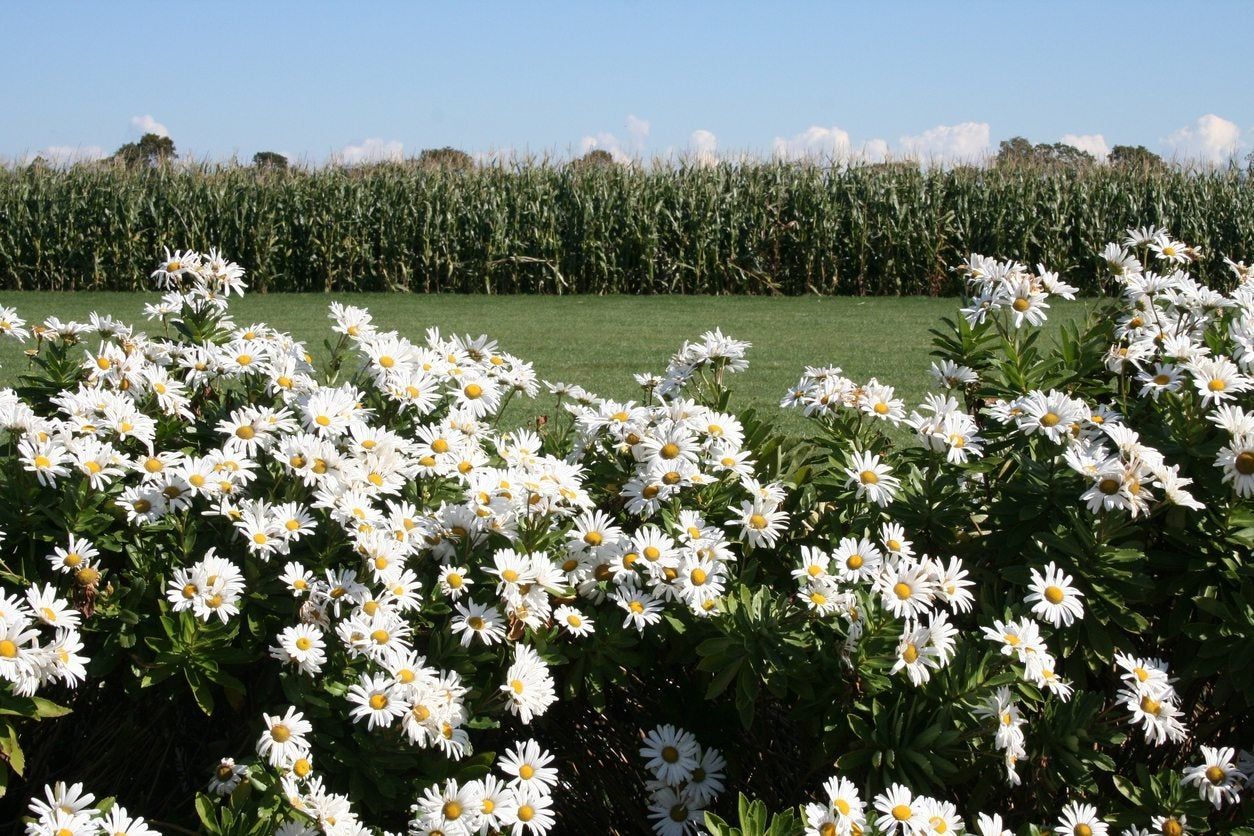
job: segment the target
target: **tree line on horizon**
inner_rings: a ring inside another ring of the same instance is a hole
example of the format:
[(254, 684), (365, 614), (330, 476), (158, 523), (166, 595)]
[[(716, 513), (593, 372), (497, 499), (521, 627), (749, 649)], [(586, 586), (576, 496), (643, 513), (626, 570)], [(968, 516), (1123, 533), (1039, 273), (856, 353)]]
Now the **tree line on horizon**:
[[(1034, 144), (1025, 137), (1017, 136), (1000, 142), (997, 154), (990, 159), (993, 166), (1055, 169), (1075, 169), (1102, 164), (1101, 160), (1089, 152), (1061, 142)], [(172, 137), (147, 132), (137, 141), (124, 144), (102, 162), (130, 167), (151, 167), (169, 164), (178, 158)], [(451, 171), (469, 170), (476, 167), (476, 161), (471, 154), (456, 148), (446, 147), (423, 149), (418, 156), (405, 160), (421, 168)], [(1155, 169), (1169, 166), (1169, 162), (1143, 145), (1121, 145), (1113, 146), (1104, 163), (1110, 167), (1133, 169)], [(266, 150), (254, 153), (250, 167), (264, 171), (285, 171), (292, 165), (288, 157), (278, 152)], [(571, 165), (582, 167), (614, 166), (620, 164), (611, 153), (603, 149), (593, 149), (570, 161)], [(49, 161), (40, 155), (29, 163), (30, 168), (51, 167)], [(912, 163), (899, 160), (868, 164), (874, 166), (892, 166)], [(1249, 167), (1254, 168), (1254, 151), (1245, 157)]]

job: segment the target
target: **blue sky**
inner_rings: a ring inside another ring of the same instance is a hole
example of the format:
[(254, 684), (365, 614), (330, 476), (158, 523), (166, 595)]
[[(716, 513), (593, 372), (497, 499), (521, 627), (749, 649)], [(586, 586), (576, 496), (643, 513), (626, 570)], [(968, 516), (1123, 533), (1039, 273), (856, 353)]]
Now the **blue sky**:
[(423, 148), (450, 145), (470, 151), (578, 153), (595, 146), (628, 156), (699, 153), (975, 156), (1013, 134), (1050, 142), (1065, 138), (1092, 151), (1123, 143), (1144, 144), (1161, 153), (1217, 159), (1254, 148), (1254, 50), (1249, 49), (1254, 3), (1241, 0), (1198, 2), (867, 2), (851, 3), (555, 2), (411, 3), (249, 2), (44, 2), (0, 5), (0, 156), (13, 159), (35, 152), (105, 154), (149, 128), (169, 132), (181, 152), (218, 159), (272, 149), (314, 162), (416, 153)]

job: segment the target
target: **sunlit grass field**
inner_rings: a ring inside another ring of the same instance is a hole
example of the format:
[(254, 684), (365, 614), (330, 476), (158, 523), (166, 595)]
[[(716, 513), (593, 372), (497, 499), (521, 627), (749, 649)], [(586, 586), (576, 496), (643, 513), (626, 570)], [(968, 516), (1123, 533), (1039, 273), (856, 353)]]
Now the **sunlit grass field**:
[[(749, 370), (733, 379), (733, 408), (751, 407), (779, 417), (787, 427), (799, 427), (798, 417), (778, 413), (777, 402), (807, 365), (837, 364), (858, 381), (874, 376), (896, 387), (909, 406), (917, 403), (928, 387), (930, 333), (944, 317), (955, 315), (960, 302), (953, 298), (617, 296), (492, 296), (381, 294), (254, 294), (232, 302), (231, 310), (240, 325), (263, 321), (306, 342), (316, 358), (326, 353), (322, 343), (330, 334), (327, 307), (334, 300), (370, 308), (380, 329), (396, 329), (414, 341), (422, 341), (426, 328), (438, 327), (446, 334), (487, 334), (498, 340), (502, 349), (532, 362), (541, 379), (575, 382), (602, 396), (621, 399), (640, 398), (632, 373), (662, 370), (679, 344), (713, 328), (752, 343)], [(151, 333), (161, 326), (143, 320), (143, 303), (157, 299), (156, 294), (108, 293), (0, 292), (0, 305), (14, 306), (29, 323), (49, 317), (84, 320), (92, 310), (110, 314)], [(5, 339), (0, 342), (0, 384), (12, 385), (27, 363), (20, 345)], [(1054, 332), (1061, 322), (1084, 317), (1091, 303), (1079, 302), (1052, 309), (1047, 331)], [(551, 409), (552, 401), (545, 397), (536, 403), (509, 407), (511, 423)]]

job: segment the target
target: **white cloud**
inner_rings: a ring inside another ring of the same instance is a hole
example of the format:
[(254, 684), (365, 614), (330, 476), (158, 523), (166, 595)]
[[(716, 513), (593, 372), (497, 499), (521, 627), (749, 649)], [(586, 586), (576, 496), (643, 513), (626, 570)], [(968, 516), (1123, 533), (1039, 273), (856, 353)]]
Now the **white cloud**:
[(949, 126), (942, 125), (930, 129), (918, 135), (902, 137), (900, 143), (904, 152), (925, 162), (962, 162), (975, 161), (987, 155), (989, 150), (990, 127), (987, 122), (967, 122)]
[(718, 160), (717, 149), (717, 136), (708, 130), (699, 129), (691, 133), (688, 144), (690, 157), (695, 164), (703, 166), (711, 166), (716, 164)]
[(87, 162), (102, 159), (106, 154), (101, 146), (49, 146), (40, 150), (26, 153), (23, 158), (23, 164), (28, 164), (37, 158), (42, 158), (49, 164), (55, 166), (67, 166), (80, 162)]
[(624, 163), (631, 161), (632, 155), (616, 135), (606, 132), (584, 136), (580, 142), (580, 154), (586, 154), (593, 150), (603, 150), (611, 154), (615, 161)]
[(1217, 163), (1223, 162), (1237, 154), (1241, 147), (1241, 130), (1236, 124), (1214, 114), (1208, 114), (1199, 118), (1193, 125), (1180, 128), (1167, 138), (1166, 143), (1176, 155), (1182, 158)]
[(165, 125), (156, 121), (153, 115), (131, 116), (131, 125), (139, 130), (141, 134), (146, 134), (150, 133), (155, 134), (160, 137), (168, 137), (169, 133)]
[(634, 114), (628, 114), (626, 121), (626, 129), (632, 144), (638, 150), (643, 150), (648, 138), (651, 126), (649, 121), (635, 116)]
[(351, 166), (366, 163), (389, 161), (400, 161), (403, 157), (403, 143), (395, 140), (388, 141), (378, 138), (368, 138), (358, 145), (347, 145), (331, 155), (332, 164)]
[(849, 134), (838, 127), (811, 126), (801, 133), (790, 138), (776, 137), (773, 142), (773, 150), (776, 157), (787, 160), (811, 159), (832, 160), (843, 160), (851, 157), (852, 149)]
[(1102, 134), (1089, 134), (1085, 135), (1071, 134), (1066, 134), (1061, 137), (1060, 142), (1086, 152), (1099, 160), (1106, 160), (1110, 150)]
[(593, 150), (603, 150), (611, 154), (614, 160), (621, 163), (627, 163), (644, 155), (645, 147), (651, 128), (650, 122), (630, 113), (626, 118), (625, 123), (627, 138), (623, 139), (613, 133), (603, 132), (584, 136), (579, 142), (580, 154), (586, 154)]
[(787, 160), (799, 160), (804, 159), (841, 162), (858, 161), (878, 162), (886, 158), (889, 152), (889, 144), (883, 139), (871, 139), (855, 145), (847, 132), (838, 127), (812, 126), (805, 131), (790, 138), (776, 137), (772, 144), (774, 156)]

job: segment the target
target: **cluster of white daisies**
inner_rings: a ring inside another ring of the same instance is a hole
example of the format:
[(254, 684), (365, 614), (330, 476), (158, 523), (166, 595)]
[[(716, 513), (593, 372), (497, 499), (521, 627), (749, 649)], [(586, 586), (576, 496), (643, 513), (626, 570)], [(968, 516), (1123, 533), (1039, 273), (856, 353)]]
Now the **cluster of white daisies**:
[(518, 744), (497, 759), (496, 766), (504, 778), (493, 775), (463, 783), (450, 779), (427, 788), (417, 803), (411, 809), (413, 815), (408, 827), (411, 836), (467, 836), (484, 833), (508, 833), (518, 836), (547, 833), (554, 825), (551, 791), (560, 782), (552, 755), (532, 739)]
[(1053, 296), (1068, 300), (1074, 299), (1078, 289), (1062, 281), (1057, 274), (1038, 264), (1034, 274), (1025, 266), (1013, 261), (1000, 261), (973, 253), (960, 270), (965, 275), (969, 304), (960, 311), (971, 325), (981, 324), (987, 319), (1005, 315), (1016, 329), (1026, 325), (1038, 326), (1046, 320), (1049, 307), (1048, 299)]
[[(844, 776), (833, 776), (823, 786), (824, 803), (807, 803), (803, 809), (806, 836), (850, 836), (870, 832), (886, 836), (938, 836), (942, 834), (969, 833), (981, 836), (1013, 836), (1013, 831), (1006, 828), (999, 814), (977, 813), (973, 828), (968, 826), (953, 803), (914, 792), (903, 784), (894, 784), (872, 798), (869, 804), (862, 799), (856, 785)], [(1108, 836), (1110, 825), (1102, 819), (1096, 806), (1071, 800), (1062, 809), (1052, 831), (1059, 836)], [(1154, 816), (1150, 823), (1154, 833), (1181, 836), (1188, 832), (1187, 815), (1168, 815)], [(1152, 831), (1133, 826), (1124, 830), (1124, 836), (1147, 836)]]
[[(58, 682), (75, 688), (85, 680), (88, 658), (83, 654), (84, 644), (79, 629), (82, 615), (52, 584), (31, 584), (20, 597), (0, 588), (0, 679), (8, 682), (12, 693), (22, 696), (34, 696), (40, 688)], [(97, 553), (88, 542), (71, 537), (68, 548), (58, 547), (48, 559), (54, 566), (65, 572), (92, 572), (88, 563)]]
[[(201, 343), (149, 336), (104, 316), (71, 324), (52, 318), (31, 328), (11, 309), (0, 308), (0, 335), (72, 345), (100, 338), (82, 359), (83, 382), (53, 398), (54, 416), (42, 417), (10, 390), (0, 390), (0, 426), (14, 436), (22, 469), (46, 488), (85, 478), (95, 492), (121, 486), (118, 504), (132, 524), (143, 525), (195, 507), (233, 533), (239, 550), (263, 564), (273, 563), (294, 598), (294, 622), (275, 636), (270, 655), (299, 675), (318, 677), (333, 656), (353, 669), (348, 716), (371, 731), (397, 729), (412, 743), (459, 759), (471, 753), (465, 685), (456, 673), (429, 666), (414, 647), (412, 619), (423, 603), (418, 557), (435, 565), (431, 583), (453, 611), (448, 628), (463, 644), (504, 645), (511, 660), (497, 695), (523, 725), (544, 713), (557, 697), (547, 664), (521, 637), (523, 626), (579, 642), (595, 632), (602, 605), (640, 633), (658, 624), (668, 604), (702, 617), (716, 613), (741, 549), (773, 548), (790, 529), (784, 484), (759, 481), (738, 419), (684, 397), (744, 369), (747, 344), (714, 331), (681, 348), (662, 375), (637, 375), (649, 403), (606, 401), (568, 384), (547, 384), (573, 418), (574, 451), (568, 460), (542, 453), (540, 436), (528, 431), (497, 433), (488, 423), (516, 395), (533, 397), (539, 388), (533, 369), (486, 338), (445, 338), (432, 329), (421, 344), (376, 327), (367, 310), (332, 304), (336, 362), (355, 354), (355, 382), (321, 385), (303, 344), (263, 324), (237, 326), (227, 314), (227, 297), (245, 292), (244, 271), (219, 253), (170, 252), (154, 276), (169, 293), (146, 310), (162, 327), (208, 316), (213, 334)], [(1250, 387), (1254, 358), (1254, 272), (1233, 263), (1241, 286), (1228, 296), (1209, 290), (1178, 269), (1197, 254), (1159, 230), (1136, 230), (1104, 253), (1130, 304), (1106, 363), (1154, 401), (1192, 393), (1231, 439), (1215, 461), (1239, 496), (1254, 495), (1254, 418), (1230, 400)], [(888, 523), (827, 548), (804, 546), (796, 571), (799, 604), (817, 615), (844, 618), (848, 650), (862, 635), (861, 596), (903, 622), (892, 669), (920, 686), (953, 657), (959, 632), (948, 619), (974, 603), (961, 561), (916, 556), (902, 526)], [(1158, 490), (1168, 502), (1198, 508), (1181, 477), (1107, 406), (1091, 407), (1061, 392), (1035, 391), (988, 407), (987, 417), (1016, 433), (1046, 439), (1091, 484), (1081, 499), (1094, 511), (1146, 512)], [(975, 370), (943, 360), (931, 372), (940, 389), (909, 415), (890, 385), (853, 382), (836, 367), (809, 368), (782, 403), (826, 420), (843, 412), (912, 429), (922, 445), (958, 465), (984, 454), (981, 422), (950, 395), (979, 382)], [(545, 832), (553, 826), (550, 791), (559, 783), (551, 755), (529, 740), (499, 759), (505, 777), (432, 786), (413, 807), (413, 833)], [(85, 675), (77, 613), (52, 585), (34, 585), (23, 599), (0, 594), (0, 675), (23, 695), (54, 679), (76, 685)], [(661, 834), (689, 833), (722, 787), (724, 759), (685, 731), (661, 725), (645, 737), (652, 821)], [(328, 791), (314, 769), (310, 723), (295, 706), (265, 718), (257, 755), (279, 773), (287, 800), (326, 833), (364, 833), (347, 797)], [(811, 833), (939, 831), (963, 827), (952, 805), (895, 786), (874, 799), (875, 822), (847, 778), (826, 784), (828, 803), (805, 808)], [(1076, 291), (1047, 270), (973, 256), (965, 267), (974, 302), (963, 312), (973, 324), (989, 318), (1016, 328), (1043, 323), (1050, 295), (1070, 299)], [(174, 567), (165, 593), (172, 610), (224, 623), (238, 615), (248, 593), (240, 565), (211, 549), (192, 565)], [(1121, 657), (1125, 705), (1153, 743), (1185, 738), (1165, 663)], [(1035, 621), (1025, 618), (984, 628), (1023, 669), (1024, 679), (1064, 700), (1070, 695)], [(1065, 629), (1084, 616), (1083, 592), (1053, 563), (1035, 570), (1025, 604), (1039, 622)], [(846, 487), (881, 515), (902, 487), (882, 455), (854, 450), (844, 469)], [(1232, 765), (1233, 751), (1203, 749), (1206, 762), (1183, 776), (1216, 806), (1236, 800), (1251, 770)], [(73, 534), (47, 558), (55, 571), (83, 591), (94, 590), (105, 570), (92, 543)], [(993, 719), (1010, 781), (1024, 752), (1023, 717), (1005, 687), (977, 710)], [(300, 542), (329, 524), (349, 542), (350, 560), (316, 575), (299, 560)], [(36, 814), (48, 833), (62, 815), (86, 833), (105, 819), (61, 787)], [(596, 506), (584, 475), (608, 463), (624, 477), (605, 487), (633, 520), (625, 525)], [(242, 395), (240, 405), (198, 427), (197, 393), (215, 388)], [(210, 792), (227, 796), (249, 777), (248, 768), (225, 759), (215, 772)], [(1231, 356), (1213, 356), (1201, 334), (1229, 309)], [(1100, 836), (1106, 828), (1092, 808), (1072, 804), (1063, 818)], [(428, 507), (405, 500), (405, 489), (421, 477), (441, 497)], [(725, 499), (701, 512), (683, 502), (710, 485)], [(560, 546), (536, 550), (527, 545), (536, 531), (559, 532)], [(143, 823), (119, 819), (107, 832), (147, 833)], [(1001, 834), (1000, 819), (980, 817), (979, 832)], [(1159, 275), (1141, 266), (1150, 255), (1172, 271)], [(277, 484), (302, 486), (270, 502)], [(489, 537), (504, 537), (512, 546), (488, 550)], [(176, 431), (158, 449), (158, 426)], [(208, 449), (184, 453), (193, 437)]]
[[(845, 649), (846, 655), (862, 636), (864, 622), (863, 601), (877, 601), (882, 610), (903, 622), (903, 629), (896, 650), (891, 674), (903, 673), (915, 687), (929, 681), (933, 671), (948, 665), (956, 650), (959, 631), (949, 620), (949, 613), (968, 612), (975, 601), (969, 588), (973, 585), (959, 559), (953, 556), (947, 561), (916, 555), (902, 525), (884, 522), (877, 537), (843, 537), (831, 551), (803, 545), (800, 563), (791, 573), (798, 583), (798, 599), (810, 610), (820, 616), (838, 614), (844, 619), (846, 634)], [(858, 596), (859, 589), (871, 594), (868, 598)]]
[(95, 795), (85, 791), (82, 783), (68, 785), (62, 781), (44, 788), (44, 798), (34, 797), (29, 804), (30, 817), (25, 826), (26, 836), (159, 836), (158, 832), (150, 827), (142, 817), (129, 815), (126, 809), (115, 803), (97, 805)]
[(652, 776), (646, 785), (650, 795), (648, 813), (655, 832), (661, 836), (684, 836), (703, 824), (705, 809), (723, 790), (726, 762), (719, 751), (711, 747), (703, 747), (691, 733), (665, 723), (645, 734), (640, 754)]

